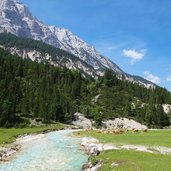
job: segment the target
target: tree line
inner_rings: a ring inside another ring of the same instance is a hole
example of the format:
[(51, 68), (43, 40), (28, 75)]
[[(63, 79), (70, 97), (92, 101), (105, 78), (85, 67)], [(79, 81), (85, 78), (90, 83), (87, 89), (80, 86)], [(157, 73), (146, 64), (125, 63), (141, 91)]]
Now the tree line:
[[(161, 127), (170, 125), (168, 116), (163, 112), (162, 104), (171, 104), (171, 93), (163, 88), (157, 87), (154, 89), (147, 89), (143, 86), (118, 79), (116, 75), (112, 71), (108, 70), (105, 72), (104, 76), (96, 80), (89, 78), (84, 78), (79, 71), (70, 70), (66, 68), (52, 66), (44, 61), (41, 63), (34, 62), (29, 59), (23, 59), (4, 50), (0, 49), (0, 127), (9, 127), (21, 125), (28, 125), (29, 121), (28, 118), (40, 118), (43, 122), (58, 121), (68, 123), (73, 119), (73, 114), (78, 111), (84, 113), (89, 118), (94, 119), (97, 126), (100, 126), (102, 119), (113, 119), (117, 117), (125, 117), (134, 119), (142, 123), (144, 123), (152, 127)], [(9, 40), (2, 37), (1, 42), (5, 41), (5, 44), (13, 42), (12, 45), (15, 46), (16, 41), (11, 40), (11, 36), (9, 36)], [(44, 46), (37, 42), (39, 44), (31, 44), (36, 48), (44, 49)], [(58, 55), (58, 51), (54, 51), (54, 55)], [(50, 49), (50, 45), (45, 48)], [(22, 41), (16, 44), (22, 44)]]

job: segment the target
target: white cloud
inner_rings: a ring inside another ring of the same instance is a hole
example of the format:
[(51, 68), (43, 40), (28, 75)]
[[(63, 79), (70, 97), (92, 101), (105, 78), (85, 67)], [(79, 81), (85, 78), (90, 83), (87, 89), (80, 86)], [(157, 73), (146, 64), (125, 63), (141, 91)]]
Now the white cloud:
[(146, 51), (146, 49), (139, 50), (141, 51), (139, 52), (134, 49), (123, 49), (122, 54), (122, 55), (126, 57), (131, 58), (131, 62), (130, 60), (131, 64), (133, 64), (138, 61), (143, 59), (145, 55)]
[(148, 71), (145, 71), (143, 74), (145, 79), (146, 79), (156, 84), (160, 84), (160, 78), (157, 76), (152, 74)]
[(166, 78), (167, 81), (171, 81), (171, 75)]

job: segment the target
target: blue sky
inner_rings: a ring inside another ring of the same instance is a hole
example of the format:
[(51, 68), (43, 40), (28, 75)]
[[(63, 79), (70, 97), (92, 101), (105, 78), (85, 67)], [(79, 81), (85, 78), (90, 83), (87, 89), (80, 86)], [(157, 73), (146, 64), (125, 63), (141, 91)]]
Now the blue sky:
[(46, 24), (60, 27), (64, 27), (68, 29), (96, 48), (100, 53), (109, 58), (118, 65), (121, 69), (130, 74), (142, 76), (155, 82), (161, 86), (166, 88), (171, 91), (171, 21), (170, 23), (171, 15), (171, 0), (20, 0), (27, 5), (33, 14), (33, 15)]

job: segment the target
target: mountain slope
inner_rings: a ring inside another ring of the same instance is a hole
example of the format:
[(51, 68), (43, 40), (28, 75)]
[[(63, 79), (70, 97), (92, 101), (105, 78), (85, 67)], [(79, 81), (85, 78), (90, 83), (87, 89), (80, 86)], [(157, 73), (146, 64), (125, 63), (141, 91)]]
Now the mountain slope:
[(106, 69), (110, 69), (117, 74), (120, 78), (124, 78), (127, 80), (141, 84), (147, 87), (154, 87), (155, 85), (149, 81), (145, 80), (141, 78), (132, 76), (128, 74), (121, 70), (118, 66), (108, 59), (98, 53), (96, 49), (86, 43), (81, 39), (68, 30), (63, 28), (59, 28), (54, 26), (47, 26), (40, 22), (37, 18), (32, 15), (27, 7), (23, 4), (19, 2), (12, 0), (0, 0), (0, 32), (9, 32), (18, 36), (21, 37), (31, 38), (36, 40), (40, 40), (55, 47), (62, 49), (78, 57), (90, 66), (96, 71), (97, 75), (102, 75)]
[(28, 126), (31, 120), (37, 119), (45, 122), (58, 121), (68, 123), (73, 120), (73, 113), (78, 112), (84, 113), (87, 117), (93, 119), (97, 125), (100, 125), (102, 120), (113, 119), (120, 117), (127, 117), (149, 125), (150, 126), (159, 126), (161, 127), (170, 125), (168, 115), (164, 113), (161, 104), (169, 104), (171, 101), (171, 93), (164, 89), (158, 87), (155, 89), (147, 89), (137, 84), (134, 84), (127, 81), (120, 80), (108, 69), (103, 76), (96, 80), (85, 78), (78, 72), (59, 67), (55, 67), (47, 63), (46, 64), (42, 63), (34, 62), (29, 59), (23, 59), (19, 56), (13, 55), (6, 51), (0, 48), (0, 126), (8, 127), (15, 126), (17, 127), (22, 126)]
[(21, 38), (9, 33), (1, 33), (0, 36), (0, 48), (6, 50), (12, 54), (20, 56), (20, 57), (41, 63), (48, 63), (55, 66), (59, 66), (74, 70), (79, 70), (84, 76), (85, 77), (90, 76), (94, 78), (98, 78), (98, 74), (94, 69), (94, 68), (79, 58), (63, 50), (44, 43), (42, 42), (31, 39), (25, 38)]

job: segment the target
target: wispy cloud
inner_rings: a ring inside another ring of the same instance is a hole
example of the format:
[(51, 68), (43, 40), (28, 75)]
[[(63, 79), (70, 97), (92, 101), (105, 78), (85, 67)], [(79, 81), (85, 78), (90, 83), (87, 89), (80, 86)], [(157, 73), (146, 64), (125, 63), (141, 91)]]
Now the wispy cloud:
[(119, 44), (115, 45), (117, 44), (111, 42), (107, 42), (103, 41), (105, 42), (96, 42), (95, 45), (96, 48), (99, 52), (103, 54), (107, 54), (113, 52), (115, 52), (116, 49), (117, 51), (120, 46)]
[(148, 71), (145, 71), (143, 74), (145, 79), (146, 79), (156, 84), (160, 84), (160, 78), (157, 76), (152, 74)]
[(137, 62), (138, 61), (142, 60), (144, 58), (146, 51), (146, 49), (141, 49), (139, 52), (134, 49), (123, 49), (122, 54), (122, 55), (131, 59), (130, 63), (133, 64)]
[(134, 49), (141, 49), (140, 52), (144, 54), (147, 44), (144, 40), (142, 40), (139, 38), (134, 36), (128, 35), (122, 32), (116, 32), (114, 33), (107, 34), (101, 35), (101, 36), (98, 40), (98, 38), (93, 42), (92, 43), (96, 49), (100, 52), (104, 54), (108, 54), (112, 52), (114, 54), (115, 52), (119, 56), (121, 55), (121, 51), (126, 48), (131, 49), (131, 47), (134, 47)]
[(166, 80), (170, 82), (171, 80), (171, 75), (167, 77)]

